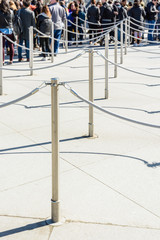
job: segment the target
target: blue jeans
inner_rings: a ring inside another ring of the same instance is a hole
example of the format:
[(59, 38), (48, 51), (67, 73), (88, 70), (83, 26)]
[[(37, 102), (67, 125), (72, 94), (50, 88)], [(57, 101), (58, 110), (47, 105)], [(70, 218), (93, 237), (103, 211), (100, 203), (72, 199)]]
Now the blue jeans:
[(148, 32), (148, 39), (149, 41), (153, 41), (154, 40), (153, 35), (153, 34), (155, 27), (156, 21), (154, 20), (148, 20), (148, 24), (147, 25), (149, 29)]
[(58, 30), (54, 30), (54, 37), (56, 40), (54, 42), (54, 53), (57, 54), (58, 53), (59, 43), (60, 38), (61, 40), (61, 36), (62, 30), (60, 29), (56, 29)]
[[(23, 47), (23, 41), (25, 41), (25, 47), (29, 48), (29, 40), (20, 39), (19, 41), (19, 45), (22, 45)], [(18, 47), (18, 59), (22, 59), (22, 48), (20, 47)], [(26, 58), (29, 59), (29, 50), (26, 50)]]

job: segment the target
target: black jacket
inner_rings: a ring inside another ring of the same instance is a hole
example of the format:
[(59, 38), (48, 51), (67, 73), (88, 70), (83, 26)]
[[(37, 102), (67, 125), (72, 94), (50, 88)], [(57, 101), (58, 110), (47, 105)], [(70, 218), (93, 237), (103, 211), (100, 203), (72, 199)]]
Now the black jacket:
[(94, 23), (98, 23), (98, 22), (100, 19), (100, 13), (99, 8), (94, 5), (93, 5), (89, 7), (87, 13), (87, 17), (88, 21)]
[(14, 14), (12, 10), (9, 11), (11, 12), (6, 13), (2, 13), (4, 12), (0, 11), (0, 28), (13, 28), (13, 24)]
[(143, 25), (143, 23), (145, 16), (145, 12), (143, 8), (144, 7), (134, 5), (128, 12), (128, 16), (132, 17), (131, 18), (131, 27), (137, 30), (137, 29), (141, 30)]
[(153, 2), (149, 2), (147, 5), (146, 12), (147, 10), (148, 20), (157, 20), (156, 6), (155, 6)]
[(37, 24), (36, 24), (38, 29), (43, 33), (46, 35), (51, 35), (52, 27), (52, 20), (44, 13), (42, 13), (38, 15), (37, 18)]

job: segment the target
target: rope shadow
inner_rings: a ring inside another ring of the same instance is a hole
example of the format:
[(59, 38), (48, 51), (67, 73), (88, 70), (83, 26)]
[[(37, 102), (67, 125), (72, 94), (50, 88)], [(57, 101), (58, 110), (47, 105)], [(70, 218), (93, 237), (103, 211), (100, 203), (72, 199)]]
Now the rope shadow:
[(24, 226), (8, 230), (1, 232), (0, 233), (0, 237), (4, 237), (19, 233), (32, 230), (43, 227), (48, 226), (48, 225), (45, 220), (43, 221), (37, 222), (30, 224), (28, 224)]
[(101, 153), (93, 152), (79, 152), (63, 151), (59, 153), (62, 154), (82, 154), (97, 155), (103, 155), (110, 156), (119, 157), (128, 158), (140, 161), (144, 163), (147, 167), (155, 168), (160, 166), (160, 162), (156, 162), (150, 163), (145, 160), (144, 160), (140, 158), (127, 155), (120, 154), (108, 153), (103, 153), (99, 152)]

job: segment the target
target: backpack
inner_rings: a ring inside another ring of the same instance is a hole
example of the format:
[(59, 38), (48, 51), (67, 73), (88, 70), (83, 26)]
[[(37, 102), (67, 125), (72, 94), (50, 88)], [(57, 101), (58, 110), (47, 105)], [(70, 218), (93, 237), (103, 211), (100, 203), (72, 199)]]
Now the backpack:
[(22, 21), (20, 17), (20, 11), (22, 10), (19, 10), (16, 14), (13, 22), (13, 26), (15, 34), (19, 36), (20, 35), (24, 32), (23, 31)]

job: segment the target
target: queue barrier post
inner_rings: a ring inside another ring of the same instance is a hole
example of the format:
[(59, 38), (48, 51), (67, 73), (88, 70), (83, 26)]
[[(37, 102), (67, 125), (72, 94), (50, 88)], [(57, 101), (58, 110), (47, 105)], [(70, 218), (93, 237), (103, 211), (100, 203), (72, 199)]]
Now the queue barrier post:
[(65, 34), (65, 51), (67, 54), (68, 48), (68, 21), (66, 18), (65, 23), (65, 32), (64, 30)]
[(78, 17), (76, 17), (76, 47), (78, 47)]
[(3, 37), (1, 32), (0, 35), (0, 95), (4, 94), (3, 93), (3, 75), (2, 71), (3, 65)]
[(123, 39), (124, 41), (123, 36), (123, 21), (121, 21), (120, 28), (120, 34), (121, 38), (120, 36), (121, 42), (121, 52), (120, 63), (123, 64)]
[[(93, 102), (94, 101), (93, 92), (93, 49), (90, 49), (89, 52), (89, 101)], [(93, 114), (93, 106), (89, 105), (89, 137), (94, 137), (94, 129)]]
[(30, 48), (29, 53), (30, 51), (29, 56), (30, 54), (29, 60), (30, 74), (32, 77), (33, 73), (33, 27), (32, 25), (29, 29), (29, 50)]
[(57, 78), (52, 78), (51, 81), (51, 127), (52, 134), (51, 132), (52, 140), (52, 190), (51, 209), (51, 218), (53, 222), (54, 223), (58, 223), (60, 220), (60, 210), (59, 191), (59, 100), (58, 87), (59, 79)]
[[(108, 86), (108, 81), (109, 77), (108, 70), (108, 60), (106, 60), (105, 61), (105, 99), (108, 99), (108, 93), (109, 95)], [(109, 45), (109, 34), (108, 32), (105, 36), (105, 57), (108, 59), (108, 55), (109, 49), (108, 51)]]
[(115, 62), (114, 69), (114, 78), (118, 77), (117, 76), (117, 64), (116, 66), (117, 62), (117, 25), (115, 28), (115, 32), (114, 30), (115, 34), (115, 42), (114, 55), (114, 64)]
[(51, 61), (53, 64), (54, 60), (54, 24), (52, 21), (52, 28), (51, 41)]
[(127, 19), (125, 19), (125, 56), (127, 53)]

